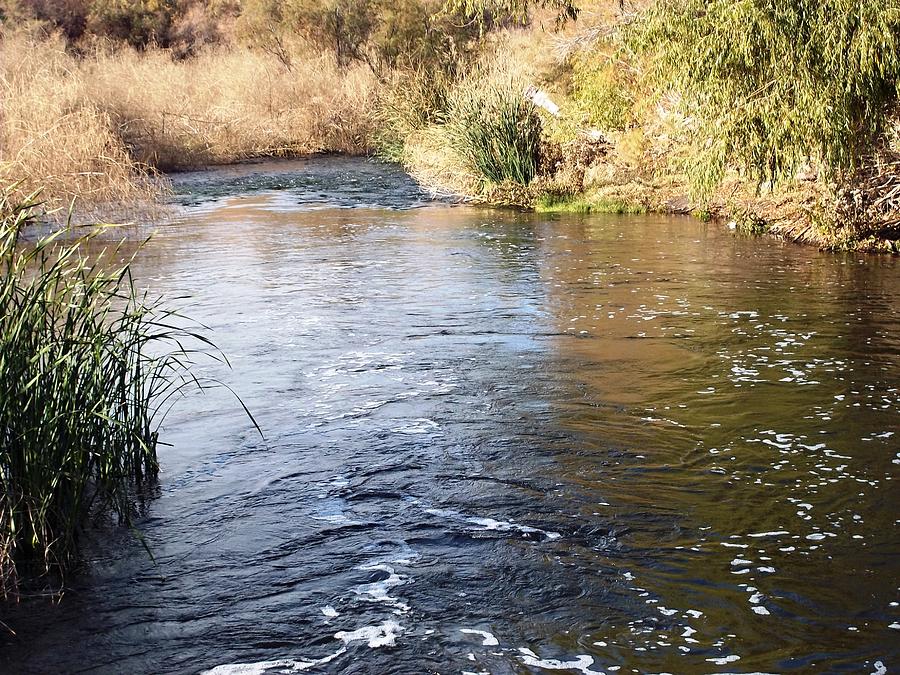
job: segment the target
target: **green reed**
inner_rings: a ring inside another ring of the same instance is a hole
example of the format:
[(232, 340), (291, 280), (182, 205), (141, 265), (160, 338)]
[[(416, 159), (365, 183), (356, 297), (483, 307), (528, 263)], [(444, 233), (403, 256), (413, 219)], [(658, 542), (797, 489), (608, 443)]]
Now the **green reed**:
[(475, 77), (453, 91), (450, 98), (446, 130), (450, 147), (469, 165), (471, 170), (489, 184), (499, 184), (507, 181), (523, 185), (529, 184), (538, 172), (540, 156), (541, 120), (533, 104), (524, 98), (524, 86), (514, 78), (493, 74)]
[(10, 191), (0, 192), (0, 596), (16, 595), (20, 577), (37, 575), (60, 581), (76, 562), (80, 535), (92, 520), (112, 517), (129, 524), (142, 488), (157, 477), (157, 428), (174, 396), (195, 380), (189, 373), (192, 350), (184, 345), (212, 346), (203, 335), (179, 327), (180, 316), (137, 292), (130, 273), (130, 257), (123, 264), (121, 243), (91, 257), (85, 247), (101, 230), (73, 240), (64, 238), (65, 229), (33, 241), (22, 235), (36, 205), (33, 196), (24, 203), (13, 203)]

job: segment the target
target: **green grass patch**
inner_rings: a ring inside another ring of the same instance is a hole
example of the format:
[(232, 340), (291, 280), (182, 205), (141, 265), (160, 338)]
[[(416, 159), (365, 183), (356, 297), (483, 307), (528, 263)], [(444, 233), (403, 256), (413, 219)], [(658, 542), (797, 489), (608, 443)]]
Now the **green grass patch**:
[(635, 215), (648, 213), (648, 209), (643, 205), (624, 201), (601, 198), (595, 199), (588, 199), (583, 196), (561, 195), (547, 194), (538, 198), (535, 203), (534, 210), (541, 213), (582, 213), (627, 214)]

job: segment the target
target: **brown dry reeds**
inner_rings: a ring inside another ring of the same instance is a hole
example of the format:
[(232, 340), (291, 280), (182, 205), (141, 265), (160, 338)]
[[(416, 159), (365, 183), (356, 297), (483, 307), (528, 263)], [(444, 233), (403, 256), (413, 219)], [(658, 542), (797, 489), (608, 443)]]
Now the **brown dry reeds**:
[(90, 202), (127, 202), (152, 197), (157, 189), (149, 178), (147, 170), (131, 157), (117, 134), (109, 112), (91, 98), (84, 75), (75, 59), (65, 52), (65, 42), (60, 39), (32, 40), (22, 36), (0, 38), (0, 184), (18, 182), (20, 198), (41, 186), (46, 186), (45, 196), (55, 207), (64, 204), (76, 196)]
[(163, 49), (140, 52), (129, 49), (98, 52), (82, 64), (91, 98), (108, 111), (121, 137), (136, 158), (163, 169), (177, 169), (212, 163), (224, 163), (257, 156), (295, 155), (320, 152), (363, 153), (368, 151), (375, 80), (370, 71), (362, 66), (340, 70), (331, 56), (308, 54), (294, 60), (290, 69), (269, 54), (227, 47), (210, 49), (191, 59), (175, 61)]
[(75, 197), (91, 203), (125, 203), (152, 199), (163, 187), (151, 177), (154, 169), (183, 169), (262, 156), (282, 156), (322, 152), (365, 153), (369, 148), (377, 80), (365, 66), (339, 69), (330, 56), (298, 53), (290, 68), (268, 54), (232, 47), (212, 48), (192, 58), (177, 60), (166, 50), (150, 49), (140, 52), (124, 47), (98, 46), (84, 56), (72, 55), (61, 38), (35, 38), (26, 34), (0, 34), (0, 183), (20, 182), (23, 195), (41, 185), (51, 206), (65, 205)]

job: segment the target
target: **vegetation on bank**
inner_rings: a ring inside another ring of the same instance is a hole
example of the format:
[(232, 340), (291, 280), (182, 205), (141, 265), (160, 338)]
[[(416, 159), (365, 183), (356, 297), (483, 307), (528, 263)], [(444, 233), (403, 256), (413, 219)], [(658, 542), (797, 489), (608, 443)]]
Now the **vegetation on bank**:
[(80, 538), (86, 525), (114, 518), (127, 524), (157, 474), (157, 429), (169, 401), (191, 380), (189, 344), (209, 345), (203, 336), (178, 328), (175, 314), (139, 295), (131, 281), (128, 261), (118, 264), (119, 248), (91, 257), (85, 248), (100, 231), (75, 240), (64, 240), (65, 229), (33, 241), (23, 235), (36, 206), (33, 201), (15, 202), (7, 190), (0, 195), (0, 599), (17, 596), (20, 579), (44, 578), (51, 589), (58, 588), (62, 577), (76, 564)]
[(259, 157), (332, 152), (376, 155), (402, 164), (425, 185), (441, 193), (478, 201), (576, 213), (682, 212), (731, 220), (735, 231), (772, 234), (831, 248), (897, 251), (900, 229), (900, 0), (592, 0), (576, 5), (567, 0), (288, 0), (0, 0), (0, 184), (15, 185), (0, 196), (0, 592), (12, 595), (25, 568), (44, 575), (65, 572), (76, 558), (80, 533), (93, 519), (130, 521), (143, 490), (156, 474), (156, 425), (168, 399), (190, 380), (182, 338), (205, 339), (172, 326), (172, 313), (138, 296), (117, 250), (98, 258), (87, 257), (87, 239), (65, 240), (61, 231), (34, 242), (21, 236), (35, 213), (33, 190), (45, 185), (49, 208), (78, 199), (97, 205), (150, 202), (166, 191), (158, 172)]
[(156, 3), (73, 0), (51, 5), (29, 0), (0, 0), (3, 27), (0, 39), (0, 178), (23, 180), (24, 189), (48, 184), (51, 199), (63, 204), (75, 195), (97, 201), (138, 199), (161, 189), (152, 172), (258, 157), (330, 152), (372, 154), (403, 163), (422, 183), (438, 192), (486, 202), (572, 210), (689, 212), (734, 220), (737, 229), (771, 232), (833, 248), (895, 248), (900, 231), (898, 88), (900, 77), (900, 0), (623, 0), (547, 0), (535, 4), (516, 0), (248, 0), (242, 3), (165, 0)]

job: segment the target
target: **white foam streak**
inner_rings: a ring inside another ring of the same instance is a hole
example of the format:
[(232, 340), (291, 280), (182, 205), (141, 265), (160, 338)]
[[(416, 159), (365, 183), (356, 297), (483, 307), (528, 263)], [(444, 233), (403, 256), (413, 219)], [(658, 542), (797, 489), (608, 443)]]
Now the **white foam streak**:
[(586, 655), (578, 655), (574, 661), (562, 661), (554, 659), (541, 659), (532, 651), (526, 648), (519, 648), (519, 652), (522, 654), (521, 658), (526, 665), (551, 670), (576, 670), (587, 675), (606, 675), (601, 671), (590, 670), (589, 666), (593, 665), (594, 661), (593, 657)]
[(393, 620), (389, 619), (378, 626), (368, 626), (360, 628), (354, 631), (339, 631), (333, 636), (337, 639), (342, 641), (346, 644), (358, 641), (367, 641), (369, 648), (377, 648), (387, 646), (395, 646), (397, 636), (403, 631), (402, 626)]
[(465, 634), (480, 635), (483, 639), (482, 646), (495, 646), (499, 645), (499, 642), (495, 636), (489, 632), (481, 630), (464, 628), (459, 631)]
[(317, 666), (324, 665), (346, 652), (346, 647), (341, 647), (338, 651), (321, 659), (310, 661), (301, 661), (290, 659), (283, 659), (251, 663), (231, 664), (223, 664), (201, 673), (201, 675), (270, 675), (301, 672)]

